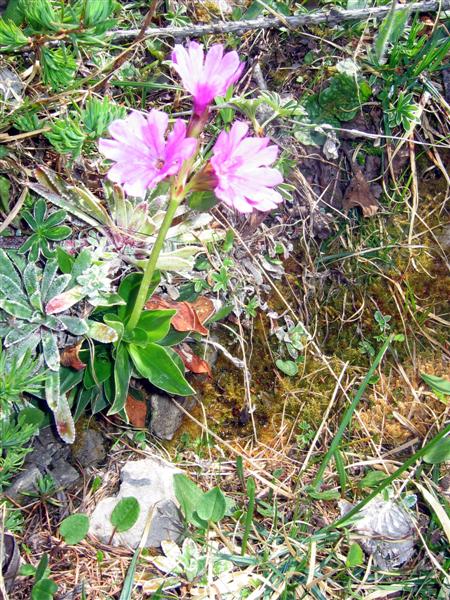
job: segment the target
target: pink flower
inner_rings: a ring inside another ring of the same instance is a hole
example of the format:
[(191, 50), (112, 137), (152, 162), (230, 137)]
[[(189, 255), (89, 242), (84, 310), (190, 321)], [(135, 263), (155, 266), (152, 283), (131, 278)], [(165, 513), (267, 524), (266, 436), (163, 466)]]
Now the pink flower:
[(185, 89), (191, 93), (194, 98), (194, 114), (201, 115), (216, 96), (224, 96), (229, 86), (237, 81), (241, 74), (245, 64), (240, 62), (237, 52), (233, 51), (223, 54), (224, 50), (222, 43), (213, 45), (204, 57), (203, 45), (191, 41), (186, 50), (182, 45), (176, 45), (172, 53), (173, 66), (180, 76)]
[(153, 109), (146, 117), (138, 112), (133, 112), (124, 119), (113, 121), (108, 130), (113, 139), (99, 139), (99, 150), (109, 159), (115, 162), (108, 172), (108, 176), (111, 181), (121, 184), (128, 195), (139, 197), (144, 197), (147, 190), (153, 188), (161, 181), (167, 177), (175, 174), (180, 170), (182, 163), (194, 153), (197, 143), (195, 139), (186, 137), (186, 124), (180, 120), (176, 120), (172, 131), (165, 142), (165, 135), (168, 125), (168, 115), (163, 112)]
[(269, 145), (269, 138), (246, 137), (248, 130), (248, 125), (240, 121), (236, 121), (229, 132), (221, 132), (213, 149), (213, 156), (210, 161), (217, 178), (215, 193), (218, 198), (241, 213), (250, 213), (254, 210), (267, 211), (272, 209), (282, 202), (282, 196), (272, 188), (284, 181), (279, 170), (269, 167), (276, 159), (278, 152), (278, 147), (274, 145)]

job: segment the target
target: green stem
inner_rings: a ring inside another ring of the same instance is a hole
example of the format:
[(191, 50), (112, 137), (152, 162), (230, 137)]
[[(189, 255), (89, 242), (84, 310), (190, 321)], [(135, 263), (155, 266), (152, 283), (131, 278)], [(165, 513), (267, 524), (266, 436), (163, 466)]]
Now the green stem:
[(159, 255), (161, 251), (168, 231), (171, 225), (177, 209), (184, 197), (184, 192), (181, 196), (171, 195), (167, 210), (145, 268), (144, 273), (132, 312), (129, 320), (126, 326), (126, 331), (131, 332), (136, 326), (139, 320), (147, 298), (149, 288), (156, 266)]
[(320, 466), (312, 485), (316, 489), (320, 486), (325, 471), (328, 464), (338, 447), (345, 431), (361, 398), (373, 375), (392, 341), (393, 341), (394, 335), (390, 335), (383, 345), (371, 366), (349, 407), (347, 409), (341, 422), (338, 430)]

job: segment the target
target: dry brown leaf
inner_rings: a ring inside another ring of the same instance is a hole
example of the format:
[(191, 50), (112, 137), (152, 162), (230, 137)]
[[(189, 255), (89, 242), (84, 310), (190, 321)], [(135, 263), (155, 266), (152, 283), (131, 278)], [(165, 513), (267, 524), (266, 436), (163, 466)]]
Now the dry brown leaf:
[(189, 345), (184, 343), (182, 343), (172, 349), (177, 352), (183, 362), (183, 363), (188, 370), (196, 374), (206, 374), (210, 377), (212, 377), (211, 369), (208, 363), (192, 352), (192, 351)]
[(207, 335), (208, 331), (203, 325), (204, 320), (210, 316), (214, 310), (213, 308), (211, 313), (210, 299), (206, 299), (197, 305), (197, 310), (196, 305), (185, 301), (180, 302), (164, 299), (157, 295), (155, 295), (147, 301), (145, 308), (150, 310), (173, 309), (177, 311), (171, 322), (172, 326), (178, 331), (182, 332), (195, 331), (202, 335)]
[(61, 365), (65, 367), (69, 367), (79, 371), (85, 368), (86, 364), (81, 361), (79, 357), (79, 353), (81, 348), (81, 343), (74, 346), (66, 348), (62, 351), (60, 355), (60, 359)]
[(205, 296), (199, 296), (195, 301), (190, 304), (198, 316), (201, 323), (203, 324), (214, 314), (215, 310), (214, 304), (211, 299)]
[(125, 410), (127, 415), (130, 422), (134, 427), (141, 428), (145, 428), (146, 419), (147, 413), (147, 403), (144, 401), (136, 399), (130, 395), (128, 395), (125, 405)]
[(379, 205), (365, 177), (360, 169), (354, 168), (354, 175), (345, 193), (343, 200), (343, 210), (348, 211), (354, 207), (361, 207), (364, 218), (374, 216), (378, 209)]

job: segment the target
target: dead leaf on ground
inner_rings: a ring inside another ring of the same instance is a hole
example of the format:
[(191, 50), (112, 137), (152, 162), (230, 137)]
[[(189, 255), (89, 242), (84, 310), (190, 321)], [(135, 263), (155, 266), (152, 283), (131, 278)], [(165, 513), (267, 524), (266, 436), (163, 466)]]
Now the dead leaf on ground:
[(183, 363), (188, 370), (196, 374), (206, 374), (210, 377), (212, 377), (211, 369), (208, 363), (197, 355), (193, 353), (189, 345), (185, 343), (181, 343), (181, 344), (173, 348), (177, 353), (180, 357)]
[(147, 403), (144, 401), (138, 400), (130, 395), (128, 395), (125, 405), (125, 410), (127, 415), (130, 422), (134, 427), (141, 428), (145, 427), (147, 412)]
[(79, 353), (82, 345), (81, 343), (74, 346), (66, 348), (62, 351), (60, 355), (60, 359), (61, 365), (65, 367), (69, 367), (79, 371), (85, 368), (86, 364), (81, 361), (79, 357)]
[(147, 301), (145, 308), (150, 310), (173, 309), (177, 311), (172, 319), (171, 323), (175, 330), (182, 332), (193, 331), (197, 332), (202, 335), (208, 335), (208, 330), (202, 325), (214, 312), (212, 301), (207, 298), (197, 299), (196, 303), (190, 303), (186, 301), (180, 302), (164, 299), (156, 295)]
[(355, 173), (345, 193), (343, 201), (343, 207), (344, 211), (349, 211), (351, 208), (358, 207), (362, 209), (362, 213), (364, 217), (370, 217), (375, 215), (379, 207), (378, 203), (368, 183), (361, 170), (355, 168), (354, 173)]

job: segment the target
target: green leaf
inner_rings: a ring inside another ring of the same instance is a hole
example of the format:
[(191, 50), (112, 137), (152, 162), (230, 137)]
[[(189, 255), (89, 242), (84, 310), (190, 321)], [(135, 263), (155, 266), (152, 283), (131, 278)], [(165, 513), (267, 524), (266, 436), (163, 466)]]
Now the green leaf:
[[(70, 154), (74, 158), (79, 156), (87, 136), (83, 130), (79, 122), (70, 117), (66, 117), (54, 121), (50, 131), (44, 134), (45, 136), (56, 150), (61, 154)], [(58, 81), (54, 84), (58, 87)], [(67, 206), (67, 210), (70, 210), (70, 206)], [(45, 197), (45, 193), (41, 194)], [(72, 75), (69, 80), (72, 80)]]
[(114, 373), (114, 398), (113, 403), (107, 414), (112, 415), (121, 412), (125, 406), (131, 375), (131, 364), (128, 350), (128, 346), (122, 343), (118, 345), (115, 352)]
[(395, 11), (394, 9), (397, 3), (396, 1), (392, 1), (391, 10), (384, 19), (379, 27), (377, 37), (374, 46), (375, 55), (379, 64), (381, 65), (385, 63), (388, 47), (390, 44), (394, 44), (398, 41), (404, 30), (409, 16), (409, 10), (407, 7), (403, 10)]
[(38, 429), (43, 422), (45, 418), (45, 413), (39, 409), (32, 406), (30, 406), (21, 410), (18, 415), (18, 422), (24, 425), (28, 424), (35, 425)]
[(140, 510), (140, 506), (138, 500), (133, 497), (125, 497), (119, 501), (113, 510), (110, 519), (113, 526), (117, 532), (123, 532), (131, 529), (139, 518)]
[(426, 384), (437, 394), (450, 395), (450, 381), (441, 377), (421, 373), (421, 377)]
[(203, 528), (207, 528), (207, 522), (201, 519), (196, 512), (197, 508), (202, 500), (204, 494), (198, 486), (185, 475), (180, 473), (173, 476), (175, 494), (180, 506), (182, 512), (187, 522), (199, 526)]
[(277, 368), (287, 375), (291, 377), (292, 377), (298, 374), (298, 365), (293, 361), (289, 360), (283, 361), (285, 360), (278, 359), (277, 361), (276, 359), (276, 364)]
[(423, 458), (424, 461), (430, 464), (439, 464), (450, 461), (450, 435), (438, 441), (437, 444), (428, 451), (426, 453)]
[(226, 502), (225, 497), (221, 490), (217, 487), (203, 494), (201, 499), (197, 506), (196, 511), (201, 520), (211, 521), (216, 523), (222, 519), (225, 514), (226, 508)]
[(6, 22), (4, 19), (0, 18), (0, 51), (5, 52), (17, 51), (30, 43), (30, 40), (14, 22), (10, 20)]
[(339, 492), (334, 490), (326, 490), (319, 492), (312, 489), (307, 489), (307, 492), (310, 497), (317, 500), (323, 500), (327, 501), (336, 500), (340, 498), (341, 496)]
[[(118, 307), (118, 315), (123, 322), (126, 317), (130, 315), (135, 302), (138, 290), (142, 279), (142, 275), (138, 273), (132, 273), (123, 278), (119, 286), (118, 293), (127, 304)], [(156, 270), (152, 277), (152, 279), (147, 297), (148, 299), (152, 294), (160, 282), (160, 273)]]
[(358, 482), (358, 487), (363, 488), (374, 488), (389, 476), (387, 474), (380, 471), (371, 471), (367, 473), (363, 479)]
[(189, 207), (194, 210), (201, 212), (207, 212), (213, 208), (218, 202), (218, 199), (215, 194), (211, 191), (199, 191), (191, 194), (189, 198)]
[(83, 19), (84, 23), (87, 27), (95, 27), (109, 18), (112, 14), (116, 3), (112, 0), (86, 0), (84, 6), (84, 15)]
[(90, 523), (88, 515), (83, 514), (74, 514), (64, 519), (60, 525), (59, 530), (60, 534), (63, 538), (66, 544), (71, 545), (75, 545), (85, 538), (88, 532)]
[(45, 231), (45, 236), (48, 240), (55, 241), (61, 241), (68, 238), (71, 234), (72, 231), (70, 227), (66, 225), (59, 225), (61, 226), (56, 226), (49, 229)]
[(70, 83), (73, 83), (74, 77), (78, 67), (74, 56), (63, 46), (53, 49), (43, 46), (41, 50), (42, 79), (45, 84), (50, 86), (53, 90), (57, 91), (61, 89), (67, 89)]
[(364, 554), (362, 549), (359, 544), (355, 542), (351, 544), (346, 560), (346, 567), (353, 568), (360, 565), (364, 564)]
[(149, 345), (143, 348), (132, 344), (129, 345), (129, 352), (136, 369), (141, 376), (148, 379), (155, 386), (169, 393), (181, 396), (187, 396), (195, 394), (195, 390), (191, 387), (184, 377), (182, 372), (171, 357), (167, 349), (154, 343), (150, 343)]
[(31, 594), (31, 600), (53, 600), (54, 595), (58, 590), (58, 585), (50, 579), (40, 579), (33, 587)]
[(176, 310), (144, 310), (142, 313), (136, 327), (146, 331), (148, 342), (156, 342), (164, 338), (168, 334), (172, 318), (176, 314)]
[(36, 569), (35, 576), (34, 574), (35, 581), (38, 581), (44, 577), (47, 571), (48, 563), (48, 554), (43, 554)]

